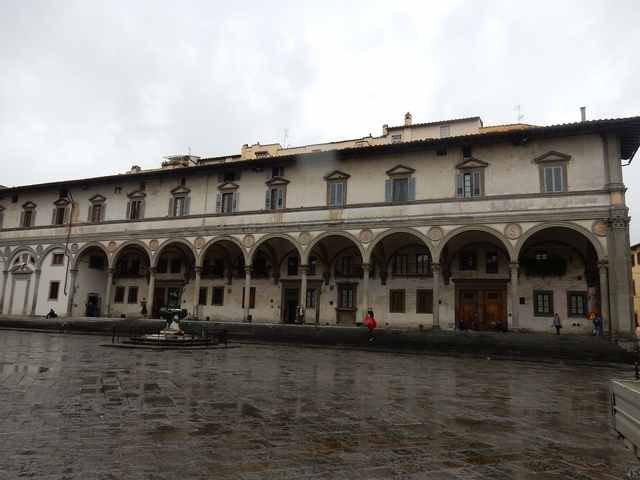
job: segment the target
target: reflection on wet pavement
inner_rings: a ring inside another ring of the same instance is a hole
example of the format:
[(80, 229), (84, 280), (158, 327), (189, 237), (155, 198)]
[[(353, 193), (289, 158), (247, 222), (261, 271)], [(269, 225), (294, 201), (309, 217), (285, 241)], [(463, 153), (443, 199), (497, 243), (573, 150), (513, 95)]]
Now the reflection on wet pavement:
[(413, 479), (618, 479), (637, 461), (616, 437), (608, 425), (607, 379), (632, 377), (632, 370), (551, 364), (271, 346), (243, 346), (237, 349), (184, 352), (124, 350), (100, 347), (101, 338), (1, 331), (0, 344), (0, 479), (28, 478), (49, 479), (174, 479), (178, 478), (255, 479), (313, 478), (318, 479), (400, 478)]

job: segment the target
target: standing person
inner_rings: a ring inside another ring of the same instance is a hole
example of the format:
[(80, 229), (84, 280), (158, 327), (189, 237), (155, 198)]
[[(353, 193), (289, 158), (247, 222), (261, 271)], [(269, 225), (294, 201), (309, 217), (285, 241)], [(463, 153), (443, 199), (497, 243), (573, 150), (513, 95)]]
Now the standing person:
[(147, 316), (148, 313), (147, 308), (147, 302), (145, 297), (143, 297), (140, 303), (141, 307), (141, 315), (143, 316)]
[(373, 333), (377, 325), (376, 321), (375, 321), (373, 309), (369, 308), (366, 316), (365, 317), (364, 323), (368, 330), (369, 335), (368, 339), (371, 343), (375, 338)]
[(559, 314), (557, 313), (558, 312), (554, 313), (553, 321), (553, 325), (556, 330), (556, 334), (558, 335), (560, 334), (560, 330), (562, 327), (562, 326)]
[(602, 313), (597, 313), (595, 319), (596, 336), (603, 336), (603, 328), (604, 320), (601, 314)]

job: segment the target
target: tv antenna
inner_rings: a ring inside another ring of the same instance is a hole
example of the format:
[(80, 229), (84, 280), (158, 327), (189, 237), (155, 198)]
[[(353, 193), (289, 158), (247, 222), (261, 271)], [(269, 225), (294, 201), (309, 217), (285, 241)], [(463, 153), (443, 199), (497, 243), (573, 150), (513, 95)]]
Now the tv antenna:
[(287, 127), (285, 130), (284, 128), (283, 139), (283, 146), (284, 148), (288, 148), (289, 129)]
[(524, 119), (524, 115), (522, 112), (521, 105), (519, 104), (517, 105), (516, 105), (515, 109), (517, 112), (517, 123), (519, 123)]

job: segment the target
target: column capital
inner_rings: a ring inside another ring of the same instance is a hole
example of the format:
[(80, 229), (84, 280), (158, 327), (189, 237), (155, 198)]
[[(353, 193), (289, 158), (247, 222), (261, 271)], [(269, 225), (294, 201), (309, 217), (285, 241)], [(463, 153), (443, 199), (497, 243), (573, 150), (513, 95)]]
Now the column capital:
[(440, 263), (436, 262), (433, 262), (431, 265), (431, 267), (432, 271), (436, 272), (440, 272), (441, 271), (441, 267)]
[(107, 269), (107, 273), (110, 275), (114, 275), (113, 274), (115, 271), (116, 270), (112, 267), (110, 267)]
[(608, 269), (608, 261), (606, 260), (599, 260), (597, 264), (598, 264), (598, 268), (601, 270), (605, 270)]
[(300, 274), (308, 274), (309, 270), (309, 265), (299, 265), (299, 268)]
[(510, 262), (509, 264), (509, 268), (512, 270), (518, 270), (519, 268), (519, 262)]
[(69, 271), (72, 275), (76, 275), (77, 274), (79, 270), (76, 268), (74, 269), (70, 269)]
[(251, 273), (253, 269), (253, 266), (251, 265), (245, 265), (244, 267), (245, 273)]
[(155, 275), (157, 272), (157, 268), (155, 267), (149, 267), (148, 270), (150, 274)]
[(363, 262), (361, 266), (364, 272), (365, 271), (370, 271), (371, 267), (371, 264), (366, 262)]
[(36, 275), (40, 275), (42, 272), (43, 271), (39, 268), (37, 268), (36, 270), (35, 268), (35, 273)]
[(196, 266), (195, 269), (195, 273), (197, 274), (201, 274), (203, 269), (203, 267), (201, 266)]

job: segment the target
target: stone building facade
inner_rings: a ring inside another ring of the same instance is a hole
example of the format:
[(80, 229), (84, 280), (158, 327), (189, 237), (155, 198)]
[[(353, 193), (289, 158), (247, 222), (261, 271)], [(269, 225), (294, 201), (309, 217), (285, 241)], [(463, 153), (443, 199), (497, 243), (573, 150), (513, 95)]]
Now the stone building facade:
[(632, 293), (634, 300), (633, 309), (634, 307), (634, 321), (637, 326), (640, 319), (640, 244), (631, 245), (631, 250), (632, 280)]
[(140, 316), (143, 301), (151, 317), (163, 307), (185, 307), (195, 318), (227, 321), (290, 322), (349, 325), (360, 322), (367, 308), (373, 308), (379, 325), (388, 327), (490, 329), (550, 331), (553, 312), (559, 312), (568, 333), (589, 332), (588, 311), (602, 310), (609, 332), (630, 333), (633, 322), (628, 216), (621, 165), (633, 157), (640, 141), (640, 117), (590, 121), (542, 127), (522, 124), (484, 127), (479, 117), (418, 124), (407, 113), (403, 126), (384, 126), (381, 136), (290, 148), (278, 144), (242, 146), (240, 154), (213, 158), (170, 156), (159, 169), (145, 170), (135, 167), (125, 174), (0, 189), (0, 312), (4, 315), (45, 315), (50, 309), (67, 316)]

